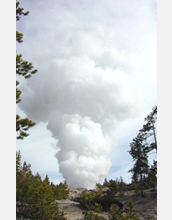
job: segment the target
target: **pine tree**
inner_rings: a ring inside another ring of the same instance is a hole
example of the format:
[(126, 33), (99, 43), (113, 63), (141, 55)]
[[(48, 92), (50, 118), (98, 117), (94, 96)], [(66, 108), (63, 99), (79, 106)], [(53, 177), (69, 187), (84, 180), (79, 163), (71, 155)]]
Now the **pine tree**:
[(66, 199), (69, 197), (69, 191), (68, 186), (66, 181), (65, 180), (63, 184), (62, 181), (60, 184), (53, 187), (52, 187), (55, 197), (57, 200)]
[(153, 166), (152, 164), (149, 170), (148, 176), (148, 180), (147, 180), (149, 184), (150, 187), (153, 187), (157, 186), (157, 161), (154, 160), (153, 162)]
[(110, 210), (110, 213), (108, 217), (109, 217), (109, 220), (121, 220), (125, 219), (124, 215), (123, 217), (120, 211), (118, 206), (113, 204)]
[(126, 190), (127, 186), (125, 182), (124, 183), (123, 179), (121, 175), (119, 180), (117, 177), (116, 181), (117, 185), (117, 191), (121, 194), (119, 195), (124, 195), (124, 191)]
[(130, 145), (131, 148), (129, 152), (135, 162), (133, 168), (128, 171), (133, 173), (132, 178), (134, 182), (138, 182), (139, 181), (141, 182), (147, 177), (149, 165), (148, 164), (148, 158), (146, 150), (145, 150), (147, 146), (144, 142), (145, 138), (144, 137), (140, 132), (134, 140), (133, 138), (133, 142)]
[(156, 171), (157, 173), (156, 165), (156, 161), (154, 161), (154, 165), (149, 169), (148, 162), (148, 154), (152, 151), (156, 149), (157, 152), (157, 141), (156, 132), (157, 112), (157, 106), (154, 106), (151, 112), (147, 116), (144, 120), (146, 121), (146, 124), (144, 124), (142, 129), (140, 129), (138, 134), (137, 136), (130, 145), (130, 147), (131, 147), (129, 152), (132, 157), (133, 161), (135, 161), (133, 168), (128, 172), (132, 172), (132, 179), (134, 182), (138, 182), (139, 181), (143, 186), (147, 180), (147, 186), (153, 184), (153, 186), (156, 182)]
[(110, 198), (114, 198), (116, 194), (118, 191), (118, 186), (116, 182), (117, 181), (110, 179), (112, 180), (109, 180), (108, 186), (109, 190), (107, 192), (108, 197)]
[(157, 151), (157, 137), (156, 130), (157, 114), (157, 106), (154, 106), (151, 112), (147, 116), (144, 120), (146, 121), (146, 124), (142, 126), (144, 127), (141, 129), (140, 130), (141, 133), (144, 134), (144, 135), (147, 141), (150, 137), (154, 136), (153, 137), (153, 141), (148, 145), (147, 150), (149, 152), (155, 149), (156, 149), (156, 153)]
[(128, 214), (124, 215), (120, 212), (119, 207), (113, 204), (110, 210), (110, 213), (108, 217), (109, 217), (109, 220), (139, 220), (139, 217), (135, 211), (135, 207), (134, 203), (132, 199), (130, 199), (125, 209), (125, 212)]
[(103, 184), (103, 186), (107, 187), (108, 185), (107, 177), (106, 179), (105, 177)]
[(16, 152), (16, 201), (19, 201), (25, 203), (27, 202), (26, 199), (28, 195), (27, 196), (28, 188), (28, 179), (31, 175), (32, 177), (31, 169), (31, 165), (24, 162), (22, 166), (21, 160), (21, 156), (20, 151), (18, 152)]
[[(20, 54), (16, 55), (16, 74), (19, 75), (24, 76), (22, 77), (27, 78), (31, 77), (31, 75), (36, 73), (38, 71), (33, 67), (32, 63), (22, 60), (22, 56), (23, 55)], [(17, 113), (16, 118), (16, 125), (17, 139), (23, 139), (23, 138), (28, 136), (27, 130), (35, 125), (35, 122), (32, 121), (27, 118), (21, 119), (21, 118)], [(24, 9), (19, 7), (19, 1), (17, 1), (16, 4), (16, 21), (19, 21), (22, 15), (25, 16), (29, 14), (29, 11), (25, 12), (23, 11)], [(18, 85), (19, 85), (19, 81), (16, 81), (16, 103), (19, 103), (21, 100), (20, 95), (21, 97), (21, 90), (19, 90)], [(16, 41), (19, 43), (23, 42), (22, 38), (23, 36), (23, 34), (16, 31)]]
[(30, 197), (29, 201), (30, 209), (30, 217), (33, 219), (41, 219), (45, 220), (52, 219), (59, 219), (63, 216), (62, 215), (59, 211), (58, 206), (55, 202), (55, 197), (52, 190), (51, 185), (50, 185), (48, 176), (47, 175), (43, 181), (42, 180), (38, 172), (34, 178), (34, 180), (32, 186), (30, 186), (29, 191)]
[(135, 205), (133, 200), (131, 199), (129, 199), (127, 206), (125, 210), (129, 215), (130, 219), (134, 214), (135, 210)]
[(21, 156), (20, 151), (16, 153), (16, 201), (19, 201), (22, 205), (26, 204), (29, 205), (29, 213), (31, 213), (27, 216), (28, 218), (30, 214), (30, 219), (47, 219), (45, 220), (51, 219), (55, 220), (62, 219), (62, 214), (59, 210), (58, 208), (58, 204), (55, 203), (55, 197), (47, 174), (43, 182), (38, 172), (35, 176), (32, 173), (30, 164), (27, 164), (25, 161), (22, 165), (21, 160)]

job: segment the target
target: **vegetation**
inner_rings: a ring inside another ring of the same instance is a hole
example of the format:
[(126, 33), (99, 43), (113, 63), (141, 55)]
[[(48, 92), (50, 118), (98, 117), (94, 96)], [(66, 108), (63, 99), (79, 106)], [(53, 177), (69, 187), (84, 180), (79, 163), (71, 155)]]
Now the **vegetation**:
[[(105, 220), (139, 220), (139, 216), (137, 214), (134, 210), (134, 206), (132, 206), (132, 210), (131, 213), (123, 214), (120, 212), (119, 207), (113, 204), (110, 210), (110, 213), (107, 219)], [(91, 212), (89, 212), (85, 215), (84, 220), (101, 220), (102, 218), (96, 214), (90, 211)], [(128, 206), (127, 204), (127, 208), (129, 206), (130, 208), (131, 204), (130, 206), (131, 203), (134, 204), (133, 201), (129, 201)]]
[[(44, 180), (42, 180), (38, 172), (35, 176), (32, 173), (30, 164), (27, 164), (25, 161), (22, 165), (21, 160), (21, 156), (20, 151), (16, 153), (16, 201), (19, 201), (24, 204), (28, 204), (29, 206), (29, 212), (27, 218), (36, 219), (64, 219), (62, 214), (59, 210), (58, 206), (55, 202), (55, 201), (59, 195), (54, 193), (52, 186), (52, 184), (50, 184), (47, 174)], [(62, 184), (60, 184), (56, 186), (54, 184), (55, 188), (59, 188), (64, 193), (60, 193), (61, 200), (62, 199), (66, 199), (69, 192), (68, 187), (66, 183)]]
[[(145, 138), (145, 140), (149, 140), (149, 143), (147, 145), (147, 152), (150, 152), (155, 149), (157, 153), (157, 137), (156, 130), (157, 114), (157, 106), (154, 106), (151, 112), (147, 116), (144, 120), (147, 122), (145, 123), (147, 124), (143, 125), (143, 128), (139, 130), (144, 136)], [(151, 137), (153, 137), (153, 140), (150, 140)]]
[[(17, 54), (16, 57), (16, 74), (22, 76), (27, 79), (28, 78), (29, 78), (33, 75), (31, 74), (35, 74), (37, 71), (30, 62), (22, 60), (22, 56), (21, 54)], [(16, 125), (17, 139), (23, 139), (29, 135), (27, 132), (29, 128), (33, 127), (35, 124), (36, 123), (31, 120), (30, 120), (27, 118), (21, 118), (17, 113), (16, 118)], [(26, 17), (29, 13), (29, 11), (25, 12), (23, 12), (24, 9), (18, 6), (20, 5), (19, 1), (17, 1), (16, 4), (16, 21), (19, 21), (22, 15)], [(18, 87), (20, 83), (18, 82), (20, 81), (16, 80), (16, 101), (17, 105), (20, 101), (21, 103), (21, 91)], [(19, 43), (23, 42), (22, 37), (23, 39), (23, 34), (16, 31), (16, 41)]]
[(132, 199), (130, 199), (127, 205), (127, 208), (125, 210), (126, 214), (124, 215), (122, 214), (117, 206), (113, 204), (110, 210), (110, 212), (109, 219), (107, 220), (139, 220), (139, 217), (135, 211), (134, 207), (134, 203)]
[[(81, 196), (80, 199), (80, 206), (86, 210), (85, 213), (85, 218), (86, 220), (88, 215), (89, 216), (93, 215), (95, 217), (92, 219), (99, 219), (95, 213), (93, 213), (93, 211), (98, 213), (101, 211), (110, 211), (109, 219), (129, 219), (122, 215), (123, 209), (123, 205), (115, 196), (118, 192), (121, 196), (121, 192), (123, 192), (122, 194), (123, 196), (124, 191), (127, 190), (127, 185), (123, 180), (121, 176), (120, 181), (118, 178), (115, 182), (115, 180), (109, 180), (108, 182), (106, 178), (105, 181), (102, 186), (99, 182), (99, 184), (97, 184), (97, 190), (95, 191), (83, 191)], [(133, 211), (129, 213), (135, 212), (134, 211), (134, 205), (133, 208), (128, 209)], [(104, 190), (105, 186), (108, 189)], [(134, 218), (129, 218), (132, 219)]]
[(115, 193), (120, 193), (118, 194), (123, 195), (127, 188), (127, 184), (124, 182), (122, 177), (120, 175), (120, 178), (116, 178), (116, 180), (112, 180), (112, 179), (108, 182), (106, 178), (105, 179), (103, 185), (104, 186), (109, 188), (109, 189), (108, 193), (112, 195), (113, 196), (117, 194)]
[[(105, 211), (109, 211), (110, 209), (110, 213), (108, 217), (108, 220), (137, 220), (140, 218), (139, 217), (135, 211), (135, 207), (134, 203), (132, 199), (129, 200), (127, 205), (125, 209), (124, 210), (122, 205), (122, 207), (120, 206), (122, 203), (115, 199), (112, 200), (111, 196), (109, 196), (110, 194), (106, 192), (100, 191), (94, 192), (96, 191), (83, 191), (82, 195), (80, 199), (80, 204), (82, 208), (85, 208), (85, 213), (84, 211), (85, 216), (84, 219), (89, 219), (89, 220), (93, 219), (97, 220), (101, 219), (95, 212), (99, 213), (100, 211), (104, 209), (103, 203), (105, 205), (108, 200), (112, 201), (110, 202), (107, 210)], [(112, 184), (113, 185), (111, 180), (111, 183), (109, 183), (109, 185)], [(98, 184), (100, 188), (100, 186), (103, 187), (99, 184)]]
[(55, 186), (52, 182), (51, 185), (51, 186), (56, 199), (57, 200), (67, 199), (69, 196), (69, 191), (68, 186), (66, 181), (65, 180), (63, 184), (62, 181), (60, 184)]
[[(145, 123), (136, 136), (130, 144), (130, 149), (129, 153), (131, 156), (134, 163), (133, 167), (128, 171), (132, 173), (132, 184), (130, 185), (126, 184), (121, 177), (114, 180), (109, 180), (105, 179), (103, 185), (97, 183), (97, 191), (83, 191), (79, 201), (80, 201), (80, 206), (85, 210), (84, 214), (85, 214), (84, 220), (97, 220), (102, 219), (96, 214), (102, 211), (110, 211), (108, 220), (135, 220), (139, 219), (135, 211), (134, 203), (132, 199), (129, 200), (127, 206), (124, 208), (122, 203), (116, 198), (117, 192), (120, 196), (124, 195), (125, 191), (135, 189), (135, 192), (143, 194), (143, 189), (151, 188), (157, 185), (157, 161), (154, 160), (150, 167), (148, 163), (149, 155), (152, 151), (157, 151), (157, 137), (156, 132), (157, 110), (157, 106), (155, 106), (145, 119)], [(49, 181), (48, 175), (42, 180), (40, 174), (33, 175), (31, 169), (31, 165), (26, 163), (27, 162), (21, 163), (21, 153), (16, 151), (16, 201), (28, 205), (28, 211), (26, 216), (20, 216), (32, 219), (54, 220), (65, 219), (62, 213), (59, 211), (58, 206), (55, 200), (67, 199), (69, 196), (69, 190), (66, 181), (57, 185), (55, 185)], [(30, 62), (22, 60), (22, 54), (16, 54), (16, 74), (27, 79), (37, 72), (37, 71)], [(17, 113), (16, 118), (16, 127), (17, 139), (23, 139), (29, 135), (27, 131), (36, 124), (28, 118), (21, 118)], [(24, 9), (19, 7), (19, 0), (16, 3), (16, 21), (20, 20), (21, 16), (27, 16), (29, 12), (24, 12)], [(21, 102), (21, 91), (18, 87), (20, 82), (16, 80), (16, 103)], [(16, 31), (16, 39), (17, 43), (23, 42), (23, 34)], [(103, 189), (107, 186), (107, 190)]]
[[(21, 155), (20, 151), (16, 153), (16, 201), (20, 201), (21, 204), (27, 204), (29, 207), (29, 211), (25, 217), (33, 219), (64, 219), (59, 211), (58, 206), (54, 201), (59, 198), (66, 199), (68, 196), (69, 191), (66, 183), (61, 183), (53, 188), (49, 181), (48, 175), (43, 181), (39, 174), (33, 175), (31, 169), (31, 165), (25, 162), (21, 165)], [(32, 63), (23, 60), (21, 54), (16, 54), (16, 74), (23, 77), (27, 79), (38, 71), (33, 67)], [(21, 118), (17, 113), (16, 118), (16, 133), (17, 139), (23, 139), (29, 135), (27, 131), (36, 124), (28, 118)], [(16, 21), (20, 20), (21, 16), (27, 16), (29, 13), (29, 11), (25, 12), (23, 8), (19, 7), (19, 1), (16, 1)], [(16, 105), (21, 101), (21, 96), (22, 92), (18, 87), (19, 85), (19, 81), (16, 81)], [(16, 41), (19, 43), (23, 42), (23, 34), (16, 31)]]
[[(157, 151), (156, 125), (157, 116), (157, 107), (155, 106), (150, 114), (145, 118), (146, 124), (144, 124), (142, 129), (140, 129), (138, 135), (133, 140), (130, 144), (131, 148), (129, 152), (132, 157), (133, 161), (135, 162), (133, 168), (128, 172), (132, 172), (132, 184), (125, 184), (121, 176), (120, 179), (106, 181), (108, 180), (106, 178), (103, 185), (97, 183), (97, 191), (88, 192), (84, 190), (80, 199), (80, 204), (82, 208), (85, 208), (85, 219), (99, 219), (99, 217), (92, 212), (98, 212), (102, 210), (106, 211), (110, 210), (109, 220), (121, 220), (126, 219), (130, 220), (135, 220), (140, 219), (135, 211), (134, 203), (132, 199), (128, 200), (128, 204), (124, 209), (122, 203), (115, 198), (116, 194), (123, 195), (126, 190), (131, 190), (135, 189), (135, 192), (143, 196), (144, 196), (143, 190), (153, 187), (157, 186), (157, 161), (154, 160), (151, 166), (148, 165), (148, 161), (149, 153), (155, 150)], [(107, 187), (107, 191), (103, 191), (103, 187)]]
[(96, 214), (92, 212), (90, 212), (86, 214), (84, 218), (84, 220), (101, 220), (101, 217), (100, 217)]
[(133, 140), (130, 144), (130, 150), (129, 152), (132, 157), (133, 161), (135, 162), (133, 168), (128, 171), (133, 173), (132, 174), (132, 183), (137, 186), (137, 190), (141, 190), (152, 187), (157, 185), (157, 161), (154, 160), (152, 166), (151, 164), (151, 168), (148, 164), (148, 161), (149, 153), (155, 150), (157, 151), (156, 123), (157, 121), (157, 106), (155, 106), (145, 119), (146, 123), (147, 124), (144, 124), (142, 129), (140, 129), (138, 135)]

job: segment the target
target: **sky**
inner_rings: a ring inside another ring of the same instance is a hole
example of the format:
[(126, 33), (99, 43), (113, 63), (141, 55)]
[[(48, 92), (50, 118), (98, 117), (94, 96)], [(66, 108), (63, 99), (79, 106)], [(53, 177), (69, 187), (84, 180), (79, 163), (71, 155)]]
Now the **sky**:
[[(39, 172), (43, 179), (47, 173), (50, 180), (57, 184), (61, 181), (66, 180), (71, 188), (80, 187), (93, 188), (96, 182), (102, 182), (104, 178), (115, 179), (122, 176), (125, 182), (131, 182), (131, 174), (127, 171), (133, 167), (132, 159), (128, 152), (131, 142), (143, 125), (144, 119), (150, 112), (153, 106), (157, 104), (157, 34), (156, 1), (116, 0), (69, 1), (69, 0), (34, 1), (23, 0), (20, 6), (31, 13), (17, 22), (16, 29), (24, 34), (23, 43), (16, 45), (17, 53), (22, 54), (25, 60), (32, 62), (38, 73), (26, 80), (21, 77), (16, 78), (20, 81), (20, 88), (22, 92), (22, 102), (17, 105), (16, 112), (22, 116), (26, 116), (36, 122), (36, 126), (29, 130), (29, 137), (16, 141), (16, 150), (21, 150), (22, 160), (30, 163), (33, 173)], [(150, 162), (157, 157), (155, 153), (150, 157)]]

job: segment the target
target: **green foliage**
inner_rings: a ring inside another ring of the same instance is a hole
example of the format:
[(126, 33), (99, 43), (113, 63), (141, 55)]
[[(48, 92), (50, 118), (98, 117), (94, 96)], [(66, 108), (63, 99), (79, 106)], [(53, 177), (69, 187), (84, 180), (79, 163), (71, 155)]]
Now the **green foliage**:
[(21, 161), (21, 155), (20, 151), (18, 152), (16, 152), (16, 199), (17, 201), (26, 202), (28, 195), (27, 196), (29, 182), (30, 174), (32, 177), (31, 170), (31, 165), (24, 162), (22, 166)]
[(16, 33), (16, 41), (20, 43), (23, 42), (22, 37), (23, 39), (23, 34), (18, 32), (17, 30)]
[(124, 193), (127, 189), (127, 184), (124, 182), (122, 177), (120, 175), (120, 179), (117, 178), (116, 180), (117, 186), (117, 190), (120, 194), (121, 196), (125, 194)]
[(102, 192), (103, 188), (101, 184), (99, 183), (97, 183), (96, 186), (99, 191)]
[(31, 171), (30, 166), (25, 161), (22, 165), (21, 160), (21, 156), (20, 151), (16, 153), (16, 200), (21, 202), (23, 204), (28, 204), (30, 209), (29, 217), (32, 219), (42, 219), (46, 220), (51, 219), (57, 220), (59, 219), (63, 219), (62, 215), (63, 214), (59, 211), (58, 206), (55, 202), (55, 196), (51, 187), (48, 176), (46, 175), (45, 179), (42, 181), (41, 177), (38, 173), (34, 176)]
[(133, 138), (133, 142), (130, 145), (131, 148), (129, 152), (135, 162), (134, 166), (133, 167), (129, 172), (132, 172), (133, 174), (132, 178), (135, 182), (144, 180), (143, 179), (143, 177), (146, 177), (148, 173), (148, 169), (149, 167), (148, 162), (148, 158), (147, 153), (145, 149), (146, 146), (148, 146), (143, 143), (144, 142), (144, 138), (140, 132), (134, 140)]
[(85, 218), (83, 219), (88, 220), (101, 220), (101, 217), (100, 217), (96, 214), (92, 212), (88, 212), (85, 216)]
[(18, 80), (17, 82), (16, 80), (16, 103), (18, 103), (22, 100), (20, 98), (21, 92), (17, 87), (19, 84)]
[(109, 220), (120, 220), (124, 219), (124, 218), (119, 210), (119, 207), (113, 204), (110, 210), (110, 213), (108, 217), (109, 217)]
[(16, 55), (16, 74), (20, 75), (25, 77), (26, 79), (31, 77), (33, 73), (34, 74), (38, 72), (37, 71), (36, 69), (32, 69), (34, 68), (32, 64), (33, 63), (26, 62), (28, 61), (23, 61), (22, 59), (22, 55), (20, 54), (21, 55)]
[(134, 201), (131, 199), (130, 199), (125, 210), (125, 213), (126, 211), (129, 215), (131, 219), (132, 216), (132, 214), (135, 210), (135, 208)]
[(80, 198), (80, 204), (82, 208), (86, 209), (85, 213), (84, 211), (85, 216), (84, 219), (90, 220), (94, 219), (95, 220), (99, 220), (100, 218), (97, 214), (93, 214), (92, 210), (93, 211), (97, 212), (101, 212), (102, 208), (102, 206), (100, 204), (96, 203), (96, 197), (99, 197), (99, 194), (95, 192), (89, 192), (83, 191)]
[[(156, 149), (157, 152), (156, 128), (157, 114), (157, 106), (154, 106), (152, 110), (147, 116), (144, 120), (146, 121), (146, 124), (144, 124), (142, 129), (140, 129), (138, 134), (131, 144), (130, 145), (130, 150), (129, 152), (132, 157), (132, 158), (135, 163), (132, 169), (129, 170), (129, 172), (132, 172), (132, 179), (133, 183), (139, 183), (139, 191), (140, 189), (142, 194), (142, 189), (148, 188), (156, 185), (157, 178), (156, 176), (157, 172), (156, 165), (156, 161), (154, 161), (154, 165), (152, 165), (150, 169), (148, 163), (148, 153)], [(152, 137), (153, 135), (153, 141), (150, 137)]]
[(107, 178), (105, 178), (103, 184), (103, 186), (108, 187), (108, 183)]
[(133, 184), (133, 188), (135, 192), (137, 195), (141, 195), (141, 187), (137, 184), (138, 185)]
[[(106, 181), (108, 180), (106, 178), (102, 186), (101, 184), (97, 184), (97, 191), (83, 191), (81, 198), (80, 204), (86, 209), (85, 216), (85, 217), (90, 213), (91, 216), (94, 213), (91, 213), (94, 209), (95, 212), (95, 204), (99, 204), (101, 208), (101, 210), (108, 211), (109, 211), (110, 208), (110, 213), (108, 217), (108, 220), (137, 220), (140, 218), (139, 217), (135, 211), (135, 207), (134, 203), (132, 199), (129, 200), (127, 205), (124, 210), (123, 208), (123, 204), (119, 201), (117, 200), (115, 195), (118, 192), (123, 195), (124, 191), (129, 189), (129, 188), (125, 182), (124, 182), (122, 177), (118, 178), (120, 179)], [(130, 187), (133, 191), (134, 187), (138, 189), (141, 195), (141, 191), (138, 185), (139, 184), (132, 184), (132, 188), (130, 185)], [(104, 191), (103, 186), (105, 186), (109, 188), (109, 190), (105, 189)]]
[(53, 201), (55, 201), (55, 198), (51, 187), (49, 183), (48, 177), (46, 175), (46, 177), (42, 182), (40, 175), (37, 173), (34, 180), (33, 184), (30, 186), (29, 191), (30, 196), (29, 203), (31, 205), (30, 212), (30, 216), (34, 219), (52, 219), (53, 216), (56, 217), (59, 215), (60, 218), (60, 215), (57, 204)]
[[(22, 60), (22, 55), (20, 54), (21, 55), (16, 55), (16, 74), (19, 75), (20, 75), (27, 79), (28, 78), (30, 78), (32, 74), (34, 74), (38, 71), (33, 67), (32, 63), (25, 61)], [(36, 124), (27, 118), (23, 119), (21, 119), (19, 115), (16, 115), (16, 125), (17, 139), (23, 139), (29, 135), (26, 131), (35, 125)], [(24, 15), (25, 16), (29, 14), (28, 10), (27, 12), (22, 11), (25, 9), (19, 7), (19, 1), (17, 1), (16, 4), (16, 21), (19, 21), (22, 15)], [(16, 81), (16, 103), (22, 102), (20, 97), (22, 93), (20, 89), (18, 88), (19, 82), (20, 81)], [(23, 34), (16, 31), (16, 41), (19, 43), (23, 42), (22, 37), (23, 39)]]
[(112, 193), (113, 193), (113, 187), (117, 185), (114, 184), (115, 181), (112, 182), (112, 179), (110, 182), (111, 186), (111, 190), (105, 191), (107, 192), (99, 191), (98, 192), (92, 191), (94, 192), (83, 191), (81, 196), (80, 199), (80, 204), (82, 208), (86, 208), (85, 209), (94, 211), (99, 212), (102, 210), (106, 211), (109, 210), (109, 209), (112, 204), (116, 204), (117, 205), (121, 208), (123, 207), (123, 204), (118, 201)]
[(156, 162), (154, 159), (153, 164), (149, 170), (147, 181), (148, 183), (150, 188), (153, 187), (157, 186), (157, 160)]
[(51, 184), (52, 188), (53, 191), (56, 199), (57, 200), (67, 199), (69, 196), (69, 191), (68, 186), (66, 181), (65, 180), (63, 184), (62, 181), (60, 184), (55, 186), (53, 183)]
[(156, 130), (157, 114), (157, 106), (154, 106), (151, 112), (147, 116), (144, 120), (146, 123), (147, 124), (143, 125), (143, 128), (139, 130), (144, 136), (146, 140), (150, 138), (149, 137), (153, 136), (153, 142), (149, 143), (148, 147), (147, 148), (147, 152), (149, 152), (155, 149), (156, 149), (157, 152), (157, 145)]
[(108, 186), (109, 190), (107, 192), (108, 196), (113, 198), (116, 194), (118, 191), (118, 186), (116, 182), (116, 181), (111, 179), (110, 181), (109, 179), (109, 183)]
[(19, 7), (19, 3), (20, 5), (19, 1), (16, 1), (16, 19), (17, 21), (20, 20), (22, 14), (23, 15), (25, 16), (29, 14), (29, 11), (25, 12), (23, 12), (24, 9)]
[(110, 189), (107, 191), (107, 195), (108, 193), (110, 197), (114, 197), (118, 192), (120, 195), (124, 195), (124, 193), (127, 189), (127, 184), (124, 182), (122, 177), (120, 175), (120, 178), (116, 178), (116, 180), (109, 180), (109, 183), (106, 178), (103, 184), (103, 186), (107, 187)]
[(89, 210), (94, 210), (95, 204), (95, 192), (89, 192), (83, 191), (80, 198), (80, 205), (84, 208), (88, 209)]
[(139, 218), (139, 217), (135, 211), (135, 205), (133, 200), (131, 199), (129, 199), (127, 206), (125, 210), (125, 211), (127, 214), (125, 217), (125, 219), (129, 219), (138, 220)]
[(127, 214), (125, 215), (120, 212), (119, 207), (113, 204), (110, 210), (110, 213), (108, 217), (109, 217), (109, 220), (139, 220), (139, 218), (136, 212), (135, 211), (135, 207), (134, 203), (132, 199), (130, 199), (125, 210), (125, 211)]
[(27, 130), (35, 125), (35, 122), (32, 121), (27, 118), (21, 119), (19, 115), (17, 113), (16, 118), (16, 125), (17, 139), (24, 139), (24, 137), (26, 137), (30, 134), (26, 133)]

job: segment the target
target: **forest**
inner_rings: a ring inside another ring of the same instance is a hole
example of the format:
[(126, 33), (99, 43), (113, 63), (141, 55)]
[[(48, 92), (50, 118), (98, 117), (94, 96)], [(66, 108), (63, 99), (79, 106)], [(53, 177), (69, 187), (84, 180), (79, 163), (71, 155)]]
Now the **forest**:
[[(149, 155), (152, 153), (157, 153), (157, 124), (157, 106), (154, 106), (148, 115), (144, 119), (145, 123), (131, 143), (129, 153), (133, 162), (133, 167), (127, 172), (130, 172), (132, 176), (132, 180), (130, 184), (125, 183), (122, 177), (118, 178), (115, 180), (109, 180), (105, 179), (103, 184), (97, 183), (96, 186), (97, 191), (88, 192), (84, 191), (79, 199), (80, 207), (84, 210), (85, 220), (101, 219), (95, 212), (99, 213), (101, 211), (108, 211), (109, 215), (108, 220), (125, 219), (137, 220), (139, 217), (135, 211), (133, 199), (128, 201), (128, 206), (124, 209), (122, 203), (114, 198), (118, 192), (121, 196), (127, 191), (133, 190), (142, 197), (144, 197), (144, 190), (158, 187), (157, 186), (157, 162), (155, 159), (151, 165), (149, 165)], [(16, 154), (16, 213), (18, 219), (38, 219), (51, 220), (49, 219), (59, 220), (66, 219), (63, 212), (59, 211), (58, 205), (55, 200), (69, 199), (69, 189), (66, 181), (60, 183), (56, 185), (52, 182), (51, 183), (47, 174), (43, 180), (39, 173), (33, 175), (30, 164), (27, 164), (27, 162), (21, 163), (22, 154), (19, 150)], [(21, 54), (16, 54), (16, 74), (22, 76), (27, 79), (38, 72), (30, 62), (23, 60)], [(35, 122), (27, 118), (21, 118), (20, 115), (16, 114), (16, 138), (23, 140), (29, 135), (28, 130), (34, 126), (35, 126)], [(24, 9), (19, 6), (20, 5), (19, 1), (16, 1), (16, 21), (20, 20), (22, 16), (27, 16), (30, 11), (24, 12)], [(20, 82), (16, 80), (16, 104), (21, 103), (21, 95), (22, 91), (18, 88)], [(16, 39), (17, 43), (22, 43), (23, 34), (16, 31)], [(107, 190), (103, 191), (105, 187)]]
[[(137, 136), (130, 144), (131, 148), (129, 152), (132, 157), (134, 164), (132, 169), (127, 172), (132, 172), (132, 180), (131, 184), (126, 184), (121, 177), (114, 180), (109, 180), (105, 179), (103, 184), (97, 183), (95, 187), (99, 190), (88, 193), (87, 191), (83, 191), (82, 195), (78, 200), (82, 209), (85, 210), (85, 219), (89, 220), (94, 219), (101, 219), (95, 212), (105, 211), (110, 212), (108, 220), (119, 219), (140, 219), (134, 209), (134, 202), (130, 199), (126, 208), (123, 210), (123, 204), (114, 196), (118, 193), (122, 196), (125, 192), (134, 190), (140, 197), (144, 197), (144, 190), (158, 187), (157, 186), (157, 161), (154, 160), (151, 166), (148, 165), (148, 153), (157, 150), (156, 134), (155, 129), (157, 107), (154, 107), (152, 111), (145, 119), (146, 122), (140, 130)], [(17, 217), (36, 219), (65, 219), (64, 213), (59, 211), (58, 205), (54, 200), (68, 199), (69, 195), (69, 190), (66, 182), (55, 185), (49, 181), (48, 174), (43, 181), (38, 173), (33, 176), (31, 169), (31, 165), (26, 163), (27, 162), (21, 163), (21, 156), (20, 151), (16, 153), (16, 204), (20, 206), (23, 204), (25, 208), (23, 212), (17, 212)], [(106, 191), (102, 190), (107, 187)], [(128, 213), (125, 215), (121, 214), (123, 213)]]

